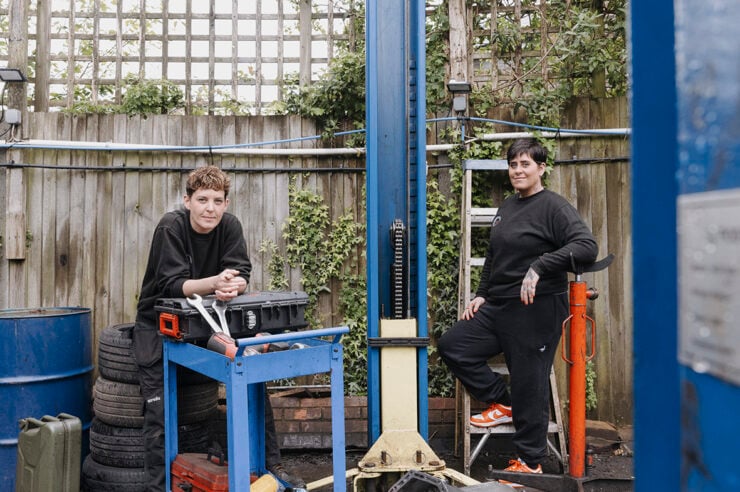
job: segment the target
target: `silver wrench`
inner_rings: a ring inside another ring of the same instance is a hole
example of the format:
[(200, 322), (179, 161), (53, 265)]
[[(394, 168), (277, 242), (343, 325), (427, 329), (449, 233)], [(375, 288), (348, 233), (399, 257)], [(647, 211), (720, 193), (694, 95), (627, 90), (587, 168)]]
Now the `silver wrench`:
[(192, 297), (186, 298), (188, 304), (196, 309), (203, 317), (207, 321), (214, 333), (224, 333), (220, 326), (216, 323), (212, 317), (208, 312), (203, 305), (201, 296), (197, 294), (193, 294)]
[(230, 336), (230, 332), (227, 321), (225, 316), (227, 303), (218, 299), (216, 299), (212, 306), (213, 310), (215, 311), (218, 316), (219, 320), (222, 330), (226, 335)]

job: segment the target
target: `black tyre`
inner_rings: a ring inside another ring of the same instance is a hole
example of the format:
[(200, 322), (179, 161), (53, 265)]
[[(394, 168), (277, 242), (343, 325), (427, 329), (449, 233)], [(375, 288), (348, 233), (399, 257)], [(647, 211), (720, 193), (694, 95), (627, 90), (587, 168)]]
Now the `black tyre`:
[(93, 393), (93, 410), (96, 417), (104, 423), (114, 426), (132, 428), (142, 428), (144, 421), (144, 400), (141, 394), (139, 385), (107, 380), (101, 376), (95, 382)]
[(88, 455), (85, 459), (82, 466), (81, 487), (83, 492), (146, 492), (146, 474), (143, 468), (130, 468), (112, 467), (99, 463), (92, 458), (92, 455)]
[[(139, 383), (138, 367), (133, 356), (132, 339), (132, 334), (134, 323), (126, 323), (108, 326), (101, 332), (98, 345), (98, 362), (100, 374), (108, 380), (135, 384)], [(178, 365), (178, 380), (182, 385), (203, 384), (213, 380), (206, 376)]]
[[(93, 405), (95, 416), (105, 423), (114, 426), (134, 428), (142, 428), (144, 421), (144, 400), (141, 395), (139, 385), (107, 380), (101, 376), (96, 379), (93, 394), (94, 398)], [(211, 420), (217, 412), (219, 383), (212, 380), (204, 384), (184, 386), (178, 387), (178, 424), (182, 425)]]
[(213, 419), (217, 412), (218, 400), (218, 390), (219, 386), (216, 380), (208, 383), (195, 385), (185, 386), (178, 388), (178, 423), (182, 425), (206, 421)]
[[(144, 464), (144, 438), (143, 429), (111, 426), (94, 417), (90, 429), (90, 454), (96, 462), (107, 466), (129, 468), (142, 468)], [(178, 445), (180, 453), (191, 452), (207, 452), (211, 440), (210, 423), (206, 422), (178, 426)]]
[(107, 466), (129, 468), (144, 468), (144, 442), (143, 429), (111, 426), (94, 417), (90, 429), (90, 454), (96, 462)]
[(98, 347), (98, 364), (101, 375), (110, 380), (138, 384), (138, 368), (133, 357), (132, 348), (132, 337), (133, 323), (111, 325), (104, 328), (100, 335)]

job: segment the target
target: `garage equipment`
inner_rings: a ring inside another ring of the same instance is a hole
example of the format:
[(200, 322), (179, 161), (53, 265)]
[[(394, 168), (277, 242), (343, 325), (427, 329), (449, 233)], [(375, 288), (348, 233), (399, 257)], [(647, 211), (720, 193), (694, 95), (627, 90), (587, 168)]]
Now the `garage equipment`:
[[(194, 343), (183, 343), (183, 339), (170, 336), (164, 337), (165, 411), (165, 445), (168, 470), (177, 457), (177, 364), (222, 382), (226, 388), (227, 410), (227, 429), (228, 485), (231, 492), (250, 492), (250, 474), (262, 475), (266, 474), (264, 448), (264, 381), (328, 372), (331, 379), (331, 399), (333, 476), (344, 477), (346, 473), (342, 349), (340, 342), (341, 336), (350, 330), (345, 326), (325, 329), (300, 331), (236, 339), (236, 353), (233, 359), (207, 349)], [(249, 356), (245, 353), (251, 346), (284, 342), (290, 345), (300, 343), (306, 346), (300, 349), (263, 353)], [(337, 480), (334, 486), (335, 492), (345, 492), (345, 480)], [(167, 490), (171, 490), (172, 476), (167, 475)]]
[[(234, 338), (252, 337), (259, 333), (278, 333), (305, 329), (308, 325), (304, 315), (309, 296), (303, 291), (259, 291), (240, 295), (228, 302), (218, 306), (214, 295), (201, 298), (202, 307), (208, 313), (211, 323), (185, 298), (160, 298), (155, 303), (155, 311), (159, 313), (159, 321), (160, 331), (167, 336), (195, 343), (206, 342), (214, 332), (214, 324), (220, 327), (222, 331)], [(219, 318), (219, 325), (213, 320), (212, 311)]]
[[(213, 331), (207, 342), (207, 348), (221, 354), (225, 355), (231, 359), (235, 358), (236, 352), (236, 345), (234, 339), (230, 336), (225, 316), (219, 315), (221, 321), (221, 325), (217, 324), (203, 306), (201, 296), (197, 294), (193, 294), (193, 296), (186, 299), (187, 303), (196, 309), (207, 322)], [(214, 304), (214, 309), (216, 304), (221, 302), (217, 300)]]

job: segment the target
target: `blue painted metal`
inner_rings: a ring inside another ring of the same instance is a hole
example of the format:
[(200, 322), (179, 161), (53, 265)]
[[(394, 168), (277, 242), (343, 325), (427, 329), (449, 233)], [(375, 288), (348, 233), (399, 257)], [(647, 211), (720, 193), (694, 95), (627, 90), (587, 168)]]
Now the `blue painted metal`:
[[(631, 43), (633, 90), (632, 106), (633, 126), (633, 209), (650, 211), (633, 215), (635, 323), (635, 490), (740, 490), (740, 479), (735, 450), (740, 439), (740, 421), (727, 415), (735, 415), (740, 407), (740, 387), (729, 380), (678, 363), (678, 286), (693, 280), (689, 271), (677, 276), (677, 201), (683, 195), (696, 195), (717, 190), (737, 190), (740, 186), (740, 81), (739, 37), (732, 35), (740, 21), (740, 3), (731, 1), (705, 2), (698, 0), (662, 0), (653, 2), (631, 2)], [(738, 341), (730, 335), (726, 341)]]
[[(696, 0), (677, 0), (676, 5), (676, 39), (678, 130), (679, 194), (701, 197), (702, 193), (719, 190), (740, 190), (740, 57), (740, 38), (735, 34), (740, 23), (740, 3), (735, 1), (703, 2)], [(740, 471), (737, 467), (737, 444), (740, 440), (740, 419), (727, 417), (740, 411), (740, 387), (717, 373), (703, 374), (688, 366), (681, 366), (680, 373), (682, 396), (681, 417), (681, 490), (696, 490), (711, 491), (740, 490)], [(714, 340), (737, 354), (740, 337), (736, 329), (734, 337), (728, 333), (724, 340)], [(693, 273), (685, 271), (679, 278), (679, 282), (691, 282)]]
[(16, 458), (19, 428), (18, 420), (29, 417), (40, 418), (46, 415), (55, 416), (61, 413), (66, 413), (79, 418), (85, 430), (89, 428), (92, 419), (90, 401), (93, 367), (92, 360), (92, 332), (90, 324), (90, 308), (58, 308), (14, 309), (0, 310), (0, 400), (3, 406), (3, 417), (0, 421), (0, 490), (14, 490)]
[[(176, 365), (181, 365), (224, 383), (226, 389), (229, 491), (248, 492), (250, 473), (265, 474), (264, 435), (264, 389), (261, 383), (272, 380), (326, 372), (330, 373), (331, 383), (333, 477), (342, 477), (346, 475), (342, 347), (340, 341), (341, 336), (349, 331), (347, 327), (331, 328), (249, 338), (237, 340), (238, 350), (234, 360), (192, 344), (165, 339), (164, 348), (166, 398), (165, 403), (165, 446), (167, 470), (177, 455), (177, 376)], [(243, 354), (247, 347), (282, 341), (289, 342), (301, 341), (308, 348), (248, 356)], [(343, 492), (347, 489), (344, 479), (334, 482), (334, 491)], [(170, 490), (171, 478), (168, 473), (166, 490)], [(325, 341), (319, 337), (332, 337), (332, 341)]]
[(632, 210), (643, 212), (632, 215), (633, 256), (634, 330), (635, 490), (678, 490), (680, 458), (679, 421), (679, 394), (677, 352), (677, 291), (676, 212), (675, 208), (676, 186), (675, 176), (677, 163), (675, 89), (673, 0), (657, 0), (649, 2), (629, 2), (631, 24), (630, 41), (632, 89)]
[[(412, 225), (411, 238), (411, 262), (410, 281), (412, 301), (412, 312), (417, 320), (418, 337), (428, 337), (427, 296), (427, 249), (426, 178), (427, 173), (426, 160), (426, 40), (425, 32), (426, 14), (425, 0), (412, 0), (410, 4), (410, 18), (411, 88), (411, 100), (410, 137), (412, 153), (410, 161), (412, 184), (412, 213), (410, 219)], [(428, 439), (428, 353), (426, 347), (420, 347), (417, 351), (417, 380), (418, 432), (424, 440)]]
[[(419, 336), (427, 335), (426, 290), (426, 171), (424, 2), (420, 0), (369, 0), (366, 5), (366, 97), (367, 151), (366, 155), (367, 239), (368, 338), (378, 338), (380, 319), (389, 314), (391, 281), (390, 277), (393, 255), (390, 233), (394, 219), (401, 219), (406, 226), (409, 239), (409, 316), (417, 319)], [(379, 348), (368, 348), (368, 433), (371, 445), (381, 434), (380, 424)], [(427, 354), (424, 348), (418, 352), (419, 396), (419, 432), (426, 438), (428, 425), (427, 398)]]

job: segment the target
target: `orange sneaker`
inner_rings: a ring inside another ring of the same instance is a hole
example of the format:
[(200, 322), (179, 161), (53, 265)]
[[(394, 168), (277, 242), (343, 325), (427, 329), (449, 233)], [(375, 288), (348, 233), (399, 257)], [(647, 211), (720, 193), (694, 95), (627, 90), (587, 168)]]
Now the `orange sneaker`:
[(479, 427), (493, 427), (512, 422), (512, 414), (511, 407), (503, 405), (494, 402), (491, 406), (480, 414), (473, 415), (470, 419), (470, 424)]
[[(534, 469), (529, 467), (525, 462), (520, 459), (515, 460), (509, 460), (509, 466), (502, 471), (511, 472), (525, 473), (536, 474), (543, 474), (541, 465), (537, 465)], [(509, 486), (513, 488), (523, 488), (524, 486), (520, 484), (511, 482), (504, 480), (497, 480), (501, 483)]]

